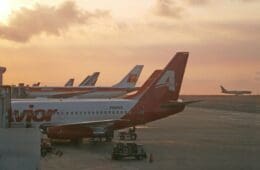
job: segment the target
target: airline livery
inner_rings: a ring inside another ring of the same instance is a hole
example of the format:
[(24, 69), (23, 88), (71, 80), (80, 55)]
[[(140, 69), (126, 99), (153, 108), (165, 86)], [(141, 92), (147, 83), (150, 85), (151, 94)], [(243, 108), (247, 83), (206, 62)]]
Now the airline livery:
[(152, 75), (140, 89), (137, 93), (122, 99), (39, 99), (13, 100), (11, 103), (12, 110), (9, 116), (10, 127), (29, 125), (38, 126), (47, 134), (49, 138), (56, 139), (64, 139), (79, 140), (83, 138), (105, 137), (108, 141), (112, 139), (114, 131), (125, 128), (133, 127), (154, 121), (177, 113), (183, 111), (187, 103), (178, 101), (178, 99), (188, 57), (188, 52), (178, 52), (175, 56), (164, 69), (155, 71)]
[[(69, 79), (65, 84), (64, 87), (73, 87), (74, 82), (74, 78)], [(39, 87), (38, 85), (37, 87)]]
[[(116, 98), (125, 95), (130, 92), (136, 91), (139, 88), (135, 88), (135, 86), (142, 71), (143, 67), (143, 65), (137, 65), (118, 83), (115, 85), (111, 87), (94, 87), (90, 86), (70, 87), (25, 87), (25, 93), (28, 98), (46, 97), (49, 98), (67, 98), (71, 97), (82, 98)], [(93, 77), (94, 79), (97, 77)]]
[(90, 86), (95, 86), (96, 83), (100, 74), (100, 72), (95, 72), (91, 75), (86, 77), (79, 85), (79, 87)]
[(240, 95), (251, 94), (252, 92), (251, 91), (241, 90), (237, 91), (239, 90), (227, 90), (222, 86), (220, 86), (221, 90), (221, 92), (227, 94)]

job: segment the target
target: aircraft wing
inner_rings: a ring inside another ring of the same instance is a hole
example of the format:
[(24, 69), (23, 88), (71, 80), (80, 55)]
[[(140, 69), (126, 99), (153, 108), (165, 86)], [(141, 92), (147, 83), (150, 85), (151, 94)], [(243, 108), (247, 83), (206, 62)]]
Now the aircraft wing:
[(56, 123), (46, 124), (42, 124), (40, 127), (40, 129), (45, 129), (49, 127), (70, 127), (79, 126), (88, 127), (92, 129), (99, 127), (100, 128), (104, 128), (109, 126), (113, 124), (113, 123), (120, 122), (127, 122), (130, 120), (124, 119), (108, 119), (106, 120), (90, 121), (86, 121), (71, 123)]
[(89, 91), (91, 90), (85, 90), (87, 91), (82, 91), (78, 92), (80, 91), (75, 92), (71, 92), (59, 94), (50, 96), (47, 98), (69, 98), (74, 97), (78, 95), (83, 95), (84, 94), (93, 92), (93, 90)]
[(72, 123), (56, 124), (56, 125), (54, 124), (53, 126), (67, 127), (76, 126), (94, 127), (103, 127), (108, 126), (116, 122), (125, 122), (130, 120), (124, 119), (108, 119), (106, 120), (91, 121), (87, 121)]

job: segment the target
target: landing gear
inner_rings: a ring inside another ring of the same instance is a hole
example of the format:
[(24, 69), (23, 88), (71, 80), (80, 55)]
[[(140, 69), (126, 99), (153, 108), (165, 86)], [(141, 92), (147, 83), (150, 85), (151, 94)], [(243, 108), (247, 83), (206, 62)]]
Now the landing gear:
[(114, 131), (109, 131), (106, 133), (105, 140), (106, 138), (106, 142), (111, 142), (114, 137)]
[(137, 134), (135, 132), (135, 127), (131, 128), (129, 128), (128, 132), (119, 132), (119, 136), (120, 140), (128, 140), (135, 141), (137, 138)]
[(105, 140), (105, 142), (111, 142), (114, 137), (114, 131), (107, 131), (106, 133), (101, 135), (95, 136), (91, 139), (91, 141), (100, 142), (102, 142), (104, 138)]

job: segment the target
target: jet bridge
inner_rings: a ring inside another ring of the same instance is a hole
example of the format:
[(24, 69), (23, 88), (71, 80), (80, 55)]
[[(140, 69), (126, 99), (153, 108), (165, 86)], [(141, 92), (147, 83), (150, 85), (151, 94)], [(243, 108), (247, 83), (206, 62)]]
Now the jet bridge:
[(39, 129), (33, 128), (10, 128), (9, 116), (11, 112), (11, 90), (9, 86), (0, 86), (0, 170), (17, 170), (15, 169), (24, 170), (36, 170), (40, 169), (40, 143), (41, 135)]

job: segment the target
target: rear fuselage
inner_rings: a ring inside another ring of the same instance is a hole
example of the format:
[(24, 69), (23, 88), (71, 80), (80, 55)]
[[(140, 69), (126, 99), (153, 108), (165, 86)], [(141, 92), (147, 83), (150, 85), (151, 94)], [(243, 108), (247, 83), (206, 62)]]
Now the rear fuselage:
[(123, 88), (103, 87), (27, 87), (25, 90), (27, 97), (32, 98), (42, 97), (51, 98), (62, 98), (63, 93), (65, 95), (71, 93), (78, 93), (80, 94), (76, 94), (72, 97), (81, 98), (113, 98), (120, 97), (130, 92), (137, 90), (137, 88)]

